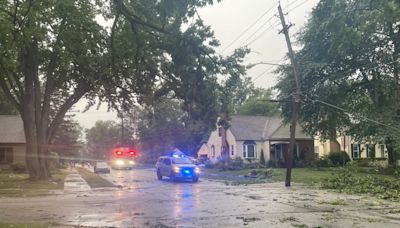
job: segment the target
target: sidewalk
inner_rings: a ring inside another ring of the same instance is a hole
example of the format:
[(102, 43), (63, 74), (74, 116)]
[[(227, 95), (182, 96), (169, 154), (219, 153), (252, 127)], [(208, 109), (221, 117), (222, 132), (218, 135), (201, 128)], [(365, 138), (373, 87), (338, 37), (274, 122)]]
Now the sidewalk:
[(77, 171), (74, 167), (70, 174), (67, 175), (65, 179), (64, 186), (64, 192), (79, 192), (90, 191), (91, 189), (89, 185), (87, 183), (81, 176)]

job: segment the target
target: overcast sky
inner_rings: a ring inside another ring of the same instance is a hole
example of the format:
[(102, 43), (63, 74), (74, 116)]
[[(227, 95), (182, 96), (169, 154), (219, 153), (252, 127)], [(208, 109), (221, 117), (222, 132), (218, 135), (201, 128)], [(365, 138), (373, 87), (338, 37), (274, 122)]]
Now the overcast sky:
[[(262, 62), (279, 63), (285, 55), (287, 51), (284, 35), (278, 34), (282, 27), (279, 19), (276, 15), (278, 14), (277, 6), (278, 0), (223, 0), (222, 2), (203, 8), (198, 11), (201, 18), (214, 30), (216, 38), (220, 41), (221, 45), (216, 51), (223, 55), (229, 55), (236, 48), (246, 45), (253, 51), (246, 57), (246, 63), (255, 63)], [(313, 7), (318, 3), (318, 0), (282, 0), (281, 2), (284, 13), (286, 13), (286, 21), (293, 24), (289, 31), (293, 41), (295, 41), (294, 36), (305, 24)], [(277, 76), (272, 73), (275, 67), (267, 65), (257, 65), (248, 71), (248, 76), (252, 77), (254, 84), (258, 87), (268, 88), (274, 86), (277, 80)], [(113, 120), (118, 121), (115, 113), (107, 111), (106, 105), (102, 105), (98, 111), (93, 107), (87, 113), (75, 112), (76, 118), (84, 128), (91, 128), (97, 120)], [(86, 101), (82, 100), (76, 106), (75, 111), (82, 111)]]

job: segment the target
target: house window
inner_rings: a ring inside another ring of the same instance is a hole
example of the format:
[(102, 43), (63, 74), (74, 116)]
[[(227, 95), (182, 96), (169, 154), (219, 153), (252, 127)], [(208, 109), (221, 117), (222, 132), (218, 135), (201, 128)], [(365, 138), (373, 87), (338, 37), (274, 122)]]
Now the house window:
[(359, 158), (360, 156), (360, 148), (359, 144), (352, 144), (352, 157), (355, 158)]
[(0, 148), (0, 164), (9, 164), (13, 163), (13, 149), (11, 148)]
[(375, 158), (376, 154), (375, 156), (375, 145), (369, 144), (366, 145), (367, 151), (367, 157), (370, 158)]
[(231, 145), (231, 155), (234, 155), (234, 147), (235, 146)]
[(243, 145), (243, 157), (246, 158), (255, 158), (256, 156), (256, 143), (253, 141), (247, 140), (249, 141), (245, 141)]
[(211, 147), (211, 156), (214, 157), (215, 157), (215, 147), (213, 144)]
[(380, 146), (381, 157), (384, 158), (385, 156), (385, 147), (382, 143)]
[(315, 146), (314, 149), (315, 158), (318, 159), (319, 159), (319, 146)]

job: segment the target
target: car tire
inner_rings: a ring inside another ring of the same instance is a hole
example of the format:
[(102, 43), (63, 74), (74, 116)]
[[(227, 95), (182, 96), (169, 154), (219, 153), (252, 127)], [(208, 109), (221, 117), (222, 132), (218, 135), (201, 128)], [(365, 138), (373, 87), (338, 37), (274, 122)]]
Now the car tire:
[(198, 182), (199, 178), (200, 177), (193, 177), (192, 180), (194, 182)]
[(159, 169), (157, 169), (157, 176), (158, 180), (162, 180), (162, 176)]

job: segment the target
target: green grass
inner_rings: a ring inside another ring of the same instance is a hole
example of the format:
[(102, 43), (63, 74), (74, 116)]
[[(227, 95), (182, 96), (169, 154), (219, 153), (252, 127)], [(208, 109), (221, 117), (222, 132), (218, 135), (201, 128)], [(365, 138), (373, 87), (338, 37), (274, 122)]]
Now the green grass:
[(0, 228), (46, 228), (50, 226), (48, 224), (32, 223), (0, 223)]
[(99, 175), (89, 171), (87, 169), (79, 167), (75, 168), (77, 169), (79, 173), (82, 177), (88, 184), (91, 188), (112, 187), (115, 187), (115, 185), (100, 176)]
[(51, 190), (63, 189), (64, 185), (64, 180), (67, 173), (65, 170), (58, 170), (52, 171), (52, 180), (47, 180), (33, 181), (28, 179), (28, 174), (16, 174), (12, 172), (7, 170), (8, 171), (0, 171), (0, 197), (10, 197), (33, 196), (46, 195), (50, 194)]
[[(316, 185), (322, 183), (324, 179), (331, 177), (333, 173), (340, 168), (322, 168), (318, 169), (304, 168), (292, 168), (292, 182), (298, 183), (302, 183), (308, 185)], [(232, 171), (220, 171), (216, 169), (207, 169), (205, 172), (213, 174), (222, 174), (219, 176), (209, 177), (212, 179), (218, 179), (228, 181), (237, 181), (232, 178), (232, 176), (242, 176), (248, 174), (253, 170), (260, 171), (267, 169), (247, 169)], [(286, 168), (274, 168), (272, 178), (268, 179), (269, 182), (284, 181), (286, 174)], [(390, 175), (374, 174), (367, 170), (362, 170), (361, 168), (360, 172), (356, 173), (357, 176), (363, 176), (372, 175), (380, 177), (391, 178), (395, 179), (396, 178)], [(262, 180), (257, 181), (253, 179), (253, 180), (248, 182), (249, 184), (255, 183), (266, 182)]]

